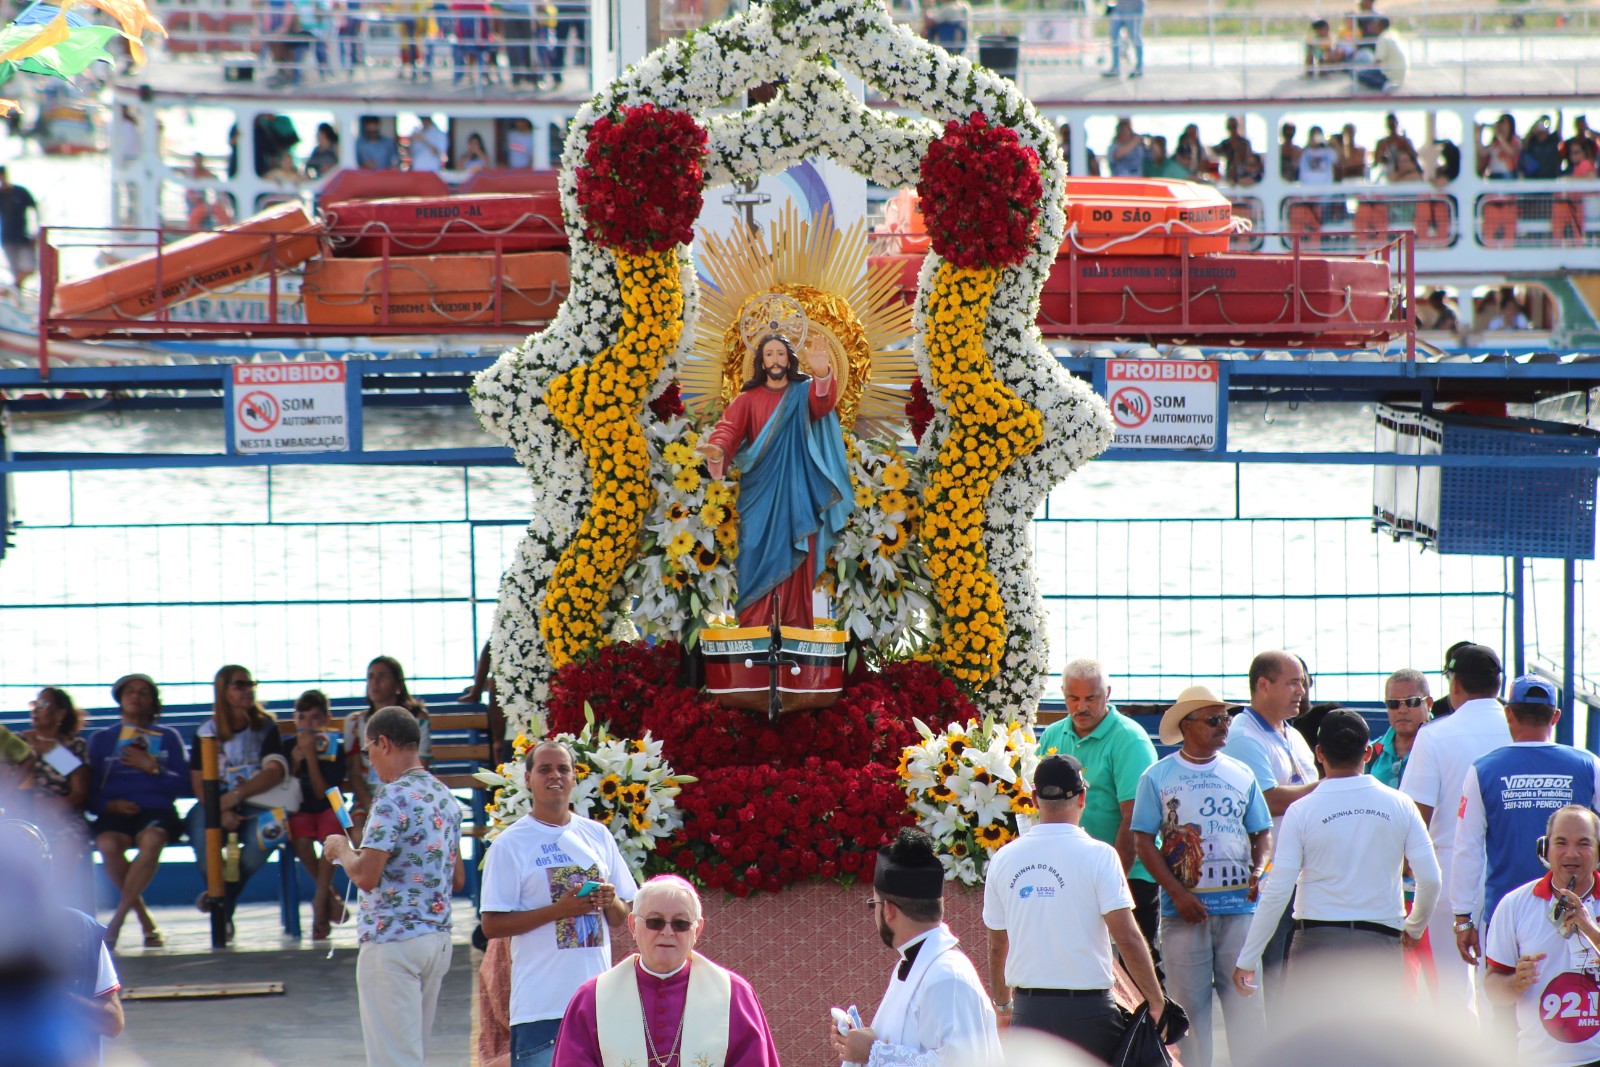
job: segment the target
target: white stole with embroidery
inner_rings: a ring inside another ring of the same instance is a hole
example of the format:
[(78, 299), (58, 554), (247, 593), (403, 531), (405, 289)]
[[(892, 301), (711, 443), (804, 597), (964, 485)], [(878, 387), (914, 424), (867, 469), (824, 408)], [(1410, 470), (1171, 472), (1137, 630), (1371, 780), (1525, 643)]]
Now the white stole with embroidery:
[[(679, 1067), (723, 1067), (730, 1043), (731, 983), (729, 972), (695, 952), (691, 954), (682, 1041), (678, 1058)], [(600, 976), (595, 987), (598, 1038), (604, 1067), (661, 1067), (650, 1062), (644, 1029), (645, 1023), (635, 967), (639, 957), (635, 953)], [(660, 1048), (656, 1052), (668, 1056), (668, 1049)]]

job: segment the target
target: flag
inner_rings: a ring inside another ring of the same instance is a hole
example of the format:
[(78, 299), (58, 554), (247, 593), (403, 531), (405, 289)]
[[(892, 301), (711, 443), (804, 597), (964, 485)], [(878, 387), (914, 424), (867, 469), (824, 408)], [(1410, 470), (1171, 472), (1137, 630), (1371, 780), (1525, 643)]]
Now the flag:
[(326, 793), (327, 798), (336, 817), (346, 832), (352, 829), (352, 820), (346, 809), (342, 792), (337, 788), (329, 788)]

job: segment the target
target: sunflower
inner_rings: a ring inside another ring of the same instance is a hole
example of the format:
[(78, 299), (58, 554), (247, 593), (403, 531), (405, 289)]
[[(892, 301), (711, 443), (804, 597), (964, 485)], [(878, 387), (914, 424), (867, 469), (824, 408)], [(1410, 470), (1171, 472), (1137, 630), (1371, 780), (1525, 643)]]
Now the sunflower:
[(600, 797), (608, 801), (613, 800), (617, 797), (621, 784), (620, 777), (615, 773), (607, 775), (601, 779), (598, 789)]
[(856, 506), (862, 508), (867, 508), (872, 506), (876, 502), (876, 498), (869, 486), (860, 486), (855, 489), (854, 498)]
[(687, 588), (693, 581), (691, 575), (685, 570), (677, 570), (668, 576), (667, 583), (668, 584), (679, 589)]
[(882, 474), (882, 482), (892, 490), (903, 490), (908, 486), (910, 479), (909, 471), (905, 466), (899, 463), (891, 463), (884, 470)]
[(963, 841), (956, 841), (950, 847), (950, 854), (958, 859), (965, 857), (968, 853), (967, 844)]
[(715, 567), (720, 561), (720, 555), (715, 550), (701, 546), (695, 554), (695, 562), (701, 571), (708, 571)]
[(1002, 825), (992, 823), (976, 831), (977, 843), (987, 851), (992, 852), (1009, 842), (1014, 836), (1010, 830)]
[(1038, 812), (1031, 795), (1020, 794), (1012, 797), (1010, 808), (1012, 813), (1031, 816)]
[(679, 471), (673, 480), (673, 484), (680, 492), (692, 493), (698, 490), (701, 484), (701, 477), (697, 468), (691, 467), (685, 467)]
[(910, 500), (905, 494), (897, 490), (892, 490), (882, 494), (879, 498), (879, 505), (886, 514), (891, 514), (897, 512), (908, 512), (910, 507)]
[(943, 782), (958, 773), (958, 764), (952, 759), (948, 757), (940, 763), (936, 771), (936, 781)]
[(577, 762), (574, 767), (574, 772), (576, 779), (583, 780), (592, 773), (592, 769), (589, 764), (582, 762)]
[(907, 540), (903, 526), (895, 525), (891, 533), (880, 538), (879, 553), (884, 556), (888, 556), (897, 552), (906, 545)]
[(674, 523), (681, 522), (688, 518), (689, 514), (689, 510), (683, 504), (676, 502), (672, 502), (668, 507), (665, 514), (668, 521)]
[(648, 807), (636, 807), (629, 815), (629, 822), (632, 829), (638, 833), (646, 833), (651, 827), (651, 821), (647, 814)]
[(612, 809), (606, 808), (595, 814), (590, 817), (600, 824), (609, 826), (613, 818), (615, 813)]
[(663, 458), (666, 462), (675, 466), (685, 466), (691, 464), (695, 461), (695, 453), (689, 445), (682, 442), (672, 442), (663, 451)]
[(695, 542), (692, 536), (686, 531), (681, 531), (667, 543), (666, 552), (669, 558), (676, 560), (682, 557), (693, 549)]
[(708, 504), (700, 510), (700, 520), (709, 528), (715, 528), (728, 518), (725, 508), (715, 504)]

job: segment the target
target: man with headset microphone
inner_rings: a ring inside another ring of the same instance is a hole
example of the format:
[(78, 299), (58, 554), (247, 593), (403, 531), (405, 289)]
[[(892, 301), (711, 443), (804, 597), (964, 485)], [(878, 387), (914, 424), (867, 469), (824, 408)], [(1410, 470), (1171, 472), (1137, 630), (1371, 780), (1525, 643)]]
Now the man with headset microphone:
[(1516, 1007), (1519, 1061), (1544, 1067), (1578, 1067), (1600, 1061), (1600, 926), (1597, 922), (1596, 868), (1600, 863), (1600, 816), (1586, 806), (1568, 805), (1554, 812), (1535, 848), (1548, 873), (1511, 891), (1502, 900), (1487, 933), (1485, 990), (1493, 1004)]

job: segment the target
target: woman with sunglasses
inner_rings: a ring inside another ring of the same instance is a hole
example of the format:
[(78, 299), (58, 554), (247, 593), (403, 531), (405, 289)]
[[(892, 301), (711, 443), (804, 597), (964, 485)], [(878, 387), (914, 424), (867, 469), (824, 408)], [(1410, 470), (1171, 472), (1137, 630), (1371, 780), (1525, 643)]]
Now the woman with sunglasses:
[(1390, 727), (1373, 746), (1373, 755), (1366, 770), (1385, 785), (1397, 789), (1420, 728), (1431, 719), (1432, 702), (1425, 674), (1414, 669), (1407, 668), (1395, 672), (1386, 680), (1384, 701)]
[(513, 1067), (550, 1067), (557, 1035), (564, 1012), (577, 989), (612, 967), (610, 935), (624, 924), (637, 885), (608, 827), (573, 812), (569, 807), (576, 782), (573, 755), (564, 743), (545, 740), (525, 755), (526, 786), (532, 798), (529, 813), (496, 837), (484, 869), (481, 902), (482, 929), (486, 938), (511, 938), (511, 1050)]
[[(227, 664), (215, 674), (213, 716), (197, 729), (190, 757), (192, 784), (196, 797), (203, 796), (203, 739), (216, 739), (222, 792), (220, 802), (225, 851), (238, 851), (238, 879), (225, 884), (223, 907), (228, 923), (228, 937), (232, 937), (232, 918), (238, 899), (250, 877), (266, 863), (269, 853), (257, 834), (261, 818), (269, 816), (266, 797), (274, 793), (289, 775), (289, 765), (283, 751), (279, 725), (273, 716), (256, 700), (256, 684), (247, 668)], [(189, 814), (188, 827), (203, 884), (207, 876), (205, 804), (196, 804)], [(286, 812), (299, 806), (273, 795)], [(204, 889), (196, 905), (205, 909)]]

